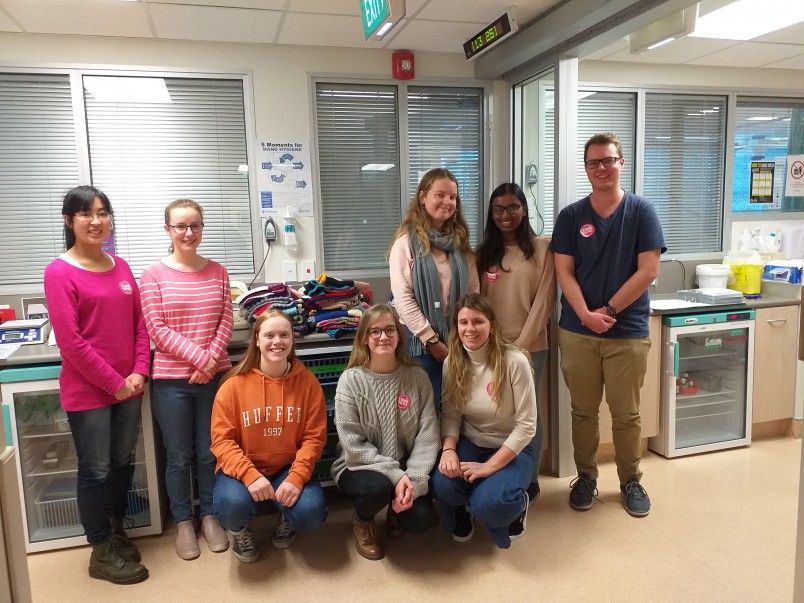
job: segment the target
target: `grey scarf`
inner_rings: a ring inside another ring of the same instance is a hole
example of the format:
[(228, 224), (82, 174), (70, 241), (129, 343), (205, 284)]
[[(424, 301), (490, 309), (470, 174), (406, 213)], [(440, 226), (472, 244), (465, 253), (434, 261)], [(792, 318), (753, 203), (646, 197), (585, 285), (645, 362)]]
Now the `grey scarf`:
[[(441, 304), (441, 296), (439, 278), (434, 259), (430, 253), (425, 253), (421, 242), (411, 230), (408, 234), (413, 258), (413, 287), (415, 300), (430, 324), (442, 341), (447, 342), (449, 335), (450, 316), (446, 316)], [(449, 306), (450, 312), (454, 311), (457, 300), (468, 291), (468, 264), (465, 254), (457, 245), (453, 237), (431, 230), (429, 234), (430, 245), (447, 253), (449, 259), (451, 274), (451, 285), (449, 295)], [(417, 336), (411, 336), (409, 344), (409, 354), (413, 357), (423, 355), (426, 350)]]

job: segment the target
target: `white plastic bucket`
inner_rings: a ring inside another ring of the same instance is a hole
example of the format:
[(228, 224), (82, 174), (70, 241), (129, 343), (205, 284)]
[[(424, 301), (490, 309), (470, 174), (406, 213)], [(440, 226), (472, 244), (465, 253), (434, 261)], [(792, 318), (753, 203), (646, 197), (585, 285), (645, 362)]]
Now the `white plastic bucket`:
[(696, 279), (700, 288), (727, 288), (729, 277), (733, 274), (729, 265), (719, 264), (701, 264), (696, 266)]

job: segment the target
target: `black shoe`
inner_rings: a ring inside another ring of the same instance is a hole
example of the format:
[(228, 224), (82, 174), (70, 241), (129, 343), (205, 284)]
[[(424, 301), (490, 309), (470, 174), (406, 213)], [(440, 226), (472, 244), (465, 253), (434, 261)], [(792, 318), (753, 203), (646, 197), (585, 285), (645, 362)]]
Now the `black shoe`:
[(649, 514), (651, 505), (649, 497), (637, 478), (631, 478), (625, 485), (621, 485), (621, 493), (623, 497), (623, 503), (626, 510), (630, 515), (637, 517), (643, 517)]
[(577, 510), (587, 510), (591, 508), (597, 496), (596, 479), (592, 479), (588, 474), (581, 473), (570, 483), (571, 491), (569, 497), (569, 503), (571, 507)]
[(526, 491), (524, 495), (525, 501), (524, 509), (521, 515), (509, 525), (509, 536), (512, 541), (519, 539), (524, 535), (526, 528), (527, 513), (530, 506), (530, 501), (528, 492)]
[(532, 507), (535, 502), (540, 496), (540, 487), (538, 481), (532, 481), (526, 490), (529, 500), (528, 507)]
[(458, 542), (466, 542), (472, 538), (474, 532), (473, 517), (466, 509), (464, 505), (456, 509), (455, 514), (455, 526), (452, 533), (452, 538)]
[(146, 580), (149, 576), (148, 570), (138, 562), (127, 560), (120, 556), (118, 552), (118, 544), (119, 536), (112, 536), (101, 543), (93, 544), (89, 567), (89, 577), (105, 580), (117, 584), (134, 584)]

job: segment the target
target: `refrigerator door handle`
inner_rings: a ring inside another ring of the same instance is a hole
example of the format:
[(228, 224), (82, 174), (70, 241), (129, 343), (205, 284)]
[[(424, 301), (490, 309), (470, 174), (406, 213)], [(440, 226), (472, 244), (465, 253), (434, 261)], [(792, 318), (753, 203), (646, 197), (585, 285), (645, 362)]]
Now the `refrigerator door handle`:
[(679, 349), (678, 342), (674, 341), (670, 341), (665, 344), (669, 347), (668, 352), (665, 356), (666, 362), (665, 371), (671, 374), (675, 377), (678, 376), (679, 370)]

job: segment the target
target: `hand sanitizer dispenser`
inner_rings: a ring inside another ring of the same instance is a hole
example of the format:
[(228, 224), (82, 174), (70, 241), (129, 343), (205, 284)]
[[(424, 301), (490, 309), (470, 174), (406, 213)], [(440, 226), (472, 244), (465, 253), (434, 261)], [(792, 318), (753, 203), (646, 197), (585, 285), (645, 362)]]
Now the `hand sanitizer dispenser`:
[(299, 250), (295, 221), (291, 207), (287, 205), (284, 219), (285, 223), (283, 231), (283, 243), (289, 253), (295, 253)]

